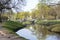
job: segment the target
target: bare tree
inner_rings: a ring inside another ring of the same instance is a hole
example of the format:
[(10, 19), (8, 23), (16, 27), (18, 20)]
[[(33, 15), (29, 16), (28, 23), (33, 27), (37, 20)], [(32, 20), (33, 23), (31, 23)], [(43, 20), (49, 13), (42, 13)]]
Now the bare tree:
[[(11, 10), (15, 12), (19, 12), (22, 11), (22, 7), (26, 4), (26, 1), (24, 0), (0, 0), (0, 18), (3, 11), (4, 13), (7, 9), (7, 11)], [(1, 21), (1, 17), (0, 19)]]

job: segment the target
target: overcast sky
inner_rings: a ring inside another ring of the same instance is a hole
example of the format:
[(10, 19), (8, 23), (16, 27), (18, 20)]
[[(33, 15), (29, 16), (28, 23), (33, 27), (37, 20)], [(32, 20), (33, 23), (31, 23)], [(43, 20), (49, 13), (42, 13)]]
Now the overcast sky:
[(38, 0), (26, 0), (27, 2), (26, 6), (22, 9), (25, 11), (29, 11), (36, 7), (36, 6), (38, 2)]
[[(27, 5), (22, 9), (25, 11), (30, 11), (35, 8), (38, 2), (38, 0), (25, 0), (27, 1)], [(53, 0), (49, 1), (52, 3), (56, 3), (60, 0)]]

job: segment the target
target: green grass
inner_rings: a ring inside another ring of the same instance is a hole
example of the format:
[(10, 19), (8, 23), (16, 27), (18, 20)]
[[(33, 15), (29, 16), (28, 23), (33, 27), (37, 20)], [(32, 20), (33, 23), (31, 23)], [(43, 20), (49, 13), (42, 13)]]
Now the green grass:
[(53, 25), (50, 27), (49, 26), (49, 30), (53, 31), (60, 32), (60, 24), (57, 24)]
[(41, 21), (37, 21), (37, 24), (49, 26), (51, 25), (60, 24), (60, 20), (49, 20), (45, 21), (43, 20), (39, 20)]
[(6, 21), (3, 26), (5, 28), (9, 31), (10, 34), (14, 34), (20, 38), (22, 40), (28, 40), (24, 38), (15, 33), (17, 31), (25, 27), (23, 24), (24, 23), (12, 21)]
[(41, 21), (37, 21), (37, 24), (43, 25), (43, 26), (47, 27), (47, 29), (53, 32), (59, 32), (60, 34), (60, 20), (49, 20), (45, 21), (43, 20), (39, 20)]
[(12, 32), (16, 32), (16, 31), (25, 27), (22, 23), (18, 22), (10, 21), (8, 21), (4, 23), (3, 27), (8, 29), (9, 30), (14, 31)]
[(22, 23), (24, 24), (31, 24), (31, 22), (27, 21), (25, 22)]

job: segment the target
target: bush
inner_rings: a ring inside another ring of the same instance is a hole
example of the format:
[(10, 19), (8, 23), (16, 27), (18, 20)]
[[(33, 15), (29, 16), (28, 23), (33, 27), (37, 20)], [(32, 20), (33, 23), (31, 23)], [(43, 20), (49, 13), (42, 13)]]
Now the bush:
[(25, 27), (22, 23), (18, 22), (10, 21), (6, 21), (8, 22), (5, 22), (3, 27), (4, 27), (12, 31), (16, 32), (16, 31)]

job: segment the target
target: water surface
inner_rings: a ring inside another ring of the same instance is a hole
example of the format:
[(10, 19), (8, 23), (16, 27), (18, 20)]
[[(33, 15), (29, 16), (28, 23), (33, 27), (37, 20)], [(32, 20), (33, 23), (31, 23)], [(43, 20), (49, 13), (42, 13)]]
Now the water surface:
[[(16, 32), (19, 36), (23, 37), (29, 40), (60, 40), (60, 35), (53, 33), (48, 33), (46, 29), (41, 29), (43, 28), (45, 27), (43, 27), (41, 28), (40, 25), (31, 25), (27, 28), (24, 28)], [(46, 32), (45, 33), (45, 31), (46, 31)]]

